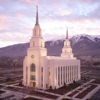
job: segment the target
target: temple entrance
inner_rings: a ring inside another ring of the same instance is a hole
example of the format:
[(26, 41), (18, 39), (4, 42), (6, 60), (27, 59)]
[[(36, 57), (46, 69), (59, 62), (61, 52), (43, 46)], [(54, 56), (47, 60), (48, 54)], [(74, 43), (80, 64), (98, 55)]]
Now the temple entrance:
[(30, 87), (36, 88), (35, 87), (36, 83), (34, 82), (30, 82)]

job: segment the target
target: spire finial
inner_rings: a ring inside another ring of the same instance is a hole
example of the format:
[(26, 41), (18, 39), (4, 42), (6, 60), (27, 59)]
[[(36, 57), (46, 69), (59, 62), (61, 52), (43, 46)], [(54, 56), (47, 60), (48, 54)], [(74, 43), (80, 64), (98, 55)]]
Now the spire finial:
[(66, 35), (66, 39), (68, 39), (68, 29), (67, 27)]
[(36, 6), (36, 24), (34, 25), (39, 25), (38, 16), (38, 6)]

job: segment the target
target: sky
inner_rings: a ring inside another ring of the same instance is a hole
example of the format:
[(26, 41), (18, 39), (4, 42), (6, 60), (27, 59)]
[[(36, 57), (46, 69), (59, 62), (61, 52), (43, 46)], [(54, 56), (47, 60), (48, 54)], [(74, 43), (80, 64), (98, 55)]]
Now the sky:
[(35, 24), (36, 10), (36, 5), (38, 5), (39, 13), (39, 23), (42, 30), (42, 34), (44, 38), (45, 41), (63, 38), (65, 38), (66, 33), (66, 29), (68, 28), (69, 36), (70, 37), (80, 34), (96, 35), (100, 35), (100, 0), (0, 0), (0, 48), (3, 47), (10, 45), (29, 42), (32, 35), (32, 29), (33, 29)]

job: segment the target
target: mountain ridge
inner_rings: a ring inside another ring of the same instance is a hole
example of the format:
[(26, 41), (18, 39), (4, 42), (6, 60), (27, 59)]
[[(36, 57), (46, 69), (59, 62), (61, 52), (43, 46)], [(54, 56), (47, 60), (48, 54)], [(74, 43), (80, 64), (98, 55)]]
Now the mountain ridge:
[[(94, 37), (89, 35), (76, 35), (69, 39), (71, 43), (71, 45), (74, 55), (78, 57), (79, 56), (94, 56), (92, 57), (98, 56), (99, 58), (100, 54), (100, 36), (96, 36), (98, 37), (94, 36)], [(21, 44), (17, 44), (8, 46), (1, 48), (0, 49), (0, 57), (4, 56), (15, 57), (21, 56), (23, 57), (25, 56), (27, 52), (26, 53), (28, 46), (29, 48), (29, 43), (19, 43)], [(63, 45), (64, 43), (64, 39), (58, 39), (60, 40), (50, 41), (46, 41), (45, 44), (46, 49), (47, 47), (48, 55), (51, 56), (59, 56), (61, 54)]]

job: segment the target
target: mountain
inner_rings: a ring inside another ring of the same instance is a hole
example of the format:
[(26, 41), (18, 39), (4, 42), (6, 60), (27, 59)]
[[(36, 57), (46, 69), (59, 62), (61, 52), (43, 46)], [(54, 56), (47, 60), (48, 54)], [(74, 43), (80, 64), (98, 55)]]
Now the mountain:
[(79, 56), (77, 55), (82, 56), (89, 56), (87, 55), (97, 57), (98, 56), (99, 58), (100, 54), (100, 36), (96, 36), (84, 35), (85, 34), (81, 35), (74, 36), (70, 39), (71, 41), (72, 46), (73, 50), (73, 51), (75, 54), (75, 55)]
[[(73, 51), (74, 55), (78, 57), (79, 56), (87, 56), (100, 57), (100, 36), (93, 36), (87, 35), (81, 34), (83, 35), (78, 35), (74, 36), (71, 38), (70, 39), (71, 44)], [(29, 47), (29, 43), (23, 43), (25, 44), (20, 44), (8, 46), (6, 47), (0, 48), (0, 56), (4, 56), (15, 57), (24, 57), (26, 54), (27, 48)], [(50, 55), (59, 56), (61, 53), (64, 41), (64, 39), (58, 39), (60, 40), (52, 41), (47, 41), (45, 42), (47, 50), (48, 50), (48, 55)]]

